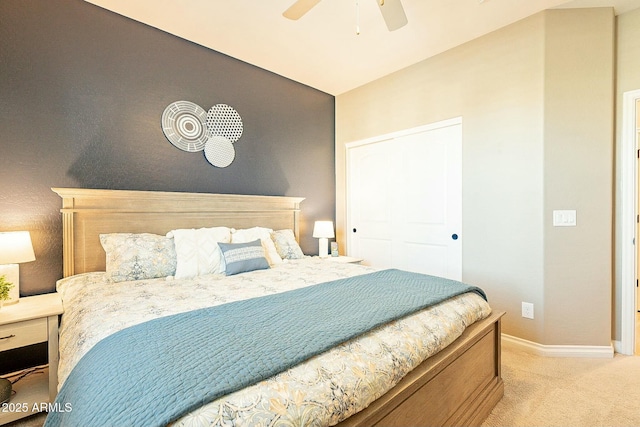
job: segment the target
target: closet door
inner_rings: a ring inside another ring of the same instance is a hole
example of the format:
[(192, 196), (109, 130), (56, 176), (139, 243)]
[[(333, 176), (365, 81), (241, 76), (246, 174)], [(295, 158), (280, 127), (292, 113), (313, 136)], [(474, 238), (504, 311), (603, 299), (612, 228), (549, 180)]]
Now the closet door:
[(398, 189), (403, 186), (403, 177), (398, 175), (397, 167), (401, 162), (400, 152), (395, 149), (394, 140), (387, 140), (350, 149), (347, 175), (347, 179), (350, 190), (347, 194), (347, 207), (351, 221), (347, 220), (347, 230), (349, 255), (364, 259), (365, 264), (381, 268), (389, 268), (394, 266), (393, 261), (394, 257), (393, 248), (397, 239), (394, 235), (397, 220), (396, 216), (398, 211), (395, 206), (398, 202)]
[(367, 264), (381, 268), (397, 268), (460, 280), (462, 276), (461, 230), (462, 200), (461, 188), (462, 140), (461, 126), (459, 122), (442, 126), (434, 125), (405, 132), (397, 136), (382, 138), (367, 143), (349, 145), (347, 156), (347, 232), (349, 255), (364, 259)]

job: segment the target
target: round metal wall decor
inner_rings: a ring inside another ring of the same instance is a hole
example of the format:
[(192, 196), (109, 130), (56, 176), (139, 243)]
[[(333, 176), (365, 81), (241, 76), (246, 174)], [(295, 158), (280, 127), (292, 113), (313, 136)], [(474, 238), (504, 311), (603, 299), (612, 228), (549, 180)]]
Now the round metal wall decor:
[(204, 148), (204, 155), (208, 162), (214, 166), (222, 168), (229, 166), (235, 158), (235, 149), (232, 142), (224, 136), (218, 136), (216, 135), (209, 139)]
[(233, 145), (242, 135), (243, 131), (242, 119), (237, 111), (227, 104), (216, 104), (207, 112), (199, 106), (189, 101), (176, 101), (166, 107), (162, 115), (162, 128), (165, 135), (172, 144), (183, 151), (192, 152), (204, 151), (205, 158), (213, 166), (223, 168), (229, 166), (235, 158), (235, 149)]
[(232, 107), (226, 104), (216, 104), (210, 108), (207, 114), (206, 122), (209, 129), (213, 135), (223, 136), (233, 143), (237, 141), (242, 136), (243, 130), (243, 122), (238, 112)]
[(186, 101), (177, 101), (166, 107), (162, 115), (162, 128), (165, 135), (172, 144), (183, 151), (192, 152), (202, 151), (211, 135), (206, 123), (207, 118), (207, 114), (204, 109), (193, 103)]

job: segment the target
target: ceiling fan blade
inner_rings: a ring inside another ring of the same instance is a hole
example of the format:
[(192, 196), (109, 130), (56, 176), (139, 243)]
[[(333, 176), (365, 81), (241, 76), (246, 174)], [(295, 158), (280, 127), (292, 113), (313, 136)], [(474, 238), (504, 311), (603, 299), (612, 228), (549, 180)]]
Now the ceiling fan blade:
[(376, 0), (389, 31), (393, 31), (405, 26), (408, 22), (405, 12), (400, 0)]
[(293, 20), (297, 20), (307, 13), (310, 10), (322, 0), (298, 0), (290, 6), (283, 14), (284, 17)]

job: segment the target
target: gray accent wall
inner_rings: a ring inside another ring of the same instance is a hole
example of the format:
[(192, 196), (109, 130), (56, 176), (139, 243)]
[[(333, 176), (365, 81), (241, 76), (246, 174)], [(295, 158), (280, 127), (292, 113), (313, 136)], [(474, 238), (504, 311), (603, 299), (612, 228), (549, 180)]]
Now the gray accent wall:
[[(306, 198), (302, 205), (301, 245), (305, 253), (317, 254), (317, 240), (311, 237), (313, 220), (335, 218), (335, 176), (334, 153), (335, 116), (334, 97), (285, 78), (79, 0), (1, 0), (0, 9), (0, 231), (30, 230), (37, 260), (20, 266), (22, 296), (52, 291), (62, 274), (61, 200), (49, 188), (70, 187), (301, 196)], [(244, 134), (235, 145), (236, 159), (228, 168), (215, 168), (208, 163), (202, 153), (186, 153), (172, 146), (163, 134), (160, 123), (162, 112), (169, 103), (180, 100), (192, 101), (207, 110), (214, 104), (225, 103), (235, 108), (243, 118)]]

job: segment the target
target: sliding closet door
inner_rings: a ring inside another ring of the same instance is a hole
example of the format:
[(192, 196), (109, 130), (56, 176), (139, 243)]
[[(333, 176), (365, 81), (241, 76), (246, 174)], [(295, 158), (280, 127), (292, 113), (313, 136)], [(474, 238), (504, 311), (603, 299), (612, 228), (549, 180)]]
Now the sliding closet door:
[(403, 186), (403, 178), (396, 173), (402, 158), (399, 151), (394, 149), (394, 140), (388, 140), (360, 146), (349, 150), (347, 178), (349, 189), (347, 195), (347, 208), (350, 213), (348, 217), (347, 228), (349, 255), (365, 259), (364, 264), (375, 266), (381, 268), (388, 268), (394, 266), (394, 256), (393, 251), (396, 239), (395, 232), (398, 209), (394, 208), (398, 201), (397, 189)]
[(363, 258), (367, 264), (381, 268), (397, 268), (460, 280), (462, 275), (461, 231), (461, 164), (462, 137), (460, 120), (453, 124), (447, 122), (442, 126), (424, 127), (396, 136), (349, 145), (347, 156), (347, 204), (348, 246), (350, 255)]

